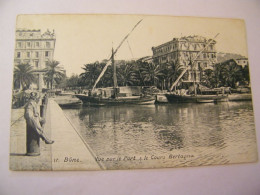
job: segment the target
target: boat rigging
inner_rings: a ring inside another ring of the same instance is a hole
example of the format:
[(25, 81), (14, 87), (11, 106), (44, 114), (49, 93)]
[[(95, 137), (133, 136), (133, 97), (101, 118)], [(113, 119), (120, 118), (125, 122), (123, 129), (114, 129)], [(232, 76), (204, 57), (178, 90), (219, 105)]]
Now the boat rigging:
[[(214, 38), (210, 40), (200, 52), (198, 52), (194, 59), (192, 59), (190, 63), (191, 65), (191, 67), (194, 62), (206, 48), (210, 45), (219, 34), (220, 33), (217, 33)], [(170, 89), (170, 91), (173, 91), (173, 89), (177, 84), (182, 77), (183, 77), (187, 70), (188, 70), (189, 66), (187, 66), (182, 72), (176, 80), (172, 85)]]
[(111, 56), (107, 62), (105, 66), (100, 74), (93, 87), (92, 90), (93, 92), (95, 89), (97, 84), (100, 80), (104, 74), (107, 69), (107, 67), (112, 63), (112, 67), (113, 66), (114, 73), (113, 74), (114, 79), (113, 78), (114, 82), (114, 87), (117, 87), (117, 83), (115, 83), (116, 79), (116, 75), (115, 77), (114, 74), (116, 74), (116, 69), (115, 64), (114, 64), (111, 62), (114, 62), (114, 57), (117, 52), (122, 45), (125, 41), (135, 29), (142, 21), (144, 19), (141, 19), (141, 20), (137, 22), (137, 23), (132, 29), (124, 38), (120, 43), (114, 52), (112, 48), (112, 52)]

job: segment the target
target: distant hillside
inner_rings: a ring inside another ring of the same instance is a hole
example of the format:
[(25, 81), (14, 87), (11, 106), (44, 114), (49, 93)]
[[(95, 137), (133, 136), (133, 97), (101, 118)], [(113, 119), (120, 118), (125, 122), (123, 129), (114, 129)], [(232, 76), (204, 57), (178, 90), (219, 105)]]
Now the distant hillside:
[(239, 54), (229, 53), (224, 53), (220, 52), (218, 53), (217, 54), (217, 61), (218, 63), (223, 62), (227, 60), (232, 59), (244, 58), (246, 57)]

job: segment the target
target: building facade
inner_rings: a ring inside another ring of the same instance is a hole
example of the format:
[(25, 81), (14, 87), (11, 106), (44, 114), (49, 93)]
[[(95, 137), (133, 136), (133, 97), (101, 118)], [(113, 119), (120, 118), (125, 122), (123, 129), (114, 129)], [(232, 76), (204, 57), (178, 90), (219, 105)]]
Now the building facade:
[(152, 48), (153, 54), (153, 62), (157, 64), (162, 65), (172, 63), (174, 63), (176, 68), (188, 68), (188, 69), (184, 76), (183, 82), (191, 82), (194, 80), (198, 82), (200, 81), (201, 74), (203, 74), (203, 71), (207, 69), (213, 69), (213, 65), (217, 62), (216, 53), (216, 49), (215, 47), (216, 41), (211, 39), (207, 39), (203, 37), (199, 36), (186, 36), (188, 37), (174, 38), (173, 40)]
[(237, 64), (237, 65), (242, 66), (243, 69), (245, 66), (248, 66), (248, 58), (238, 58), (240, 59), (235, 59), (235, 60)]
[(15, 54), (14, 59), (14, 65), (17, 65), (21, 63), (27, 63), (31, 65), (36, 71), (35, 74), (37, 74), (38, 80), (37, 86), (38, 90), (40, 90), (44, 87), (43, 76), (44, 69), (46, 68), (46, 65), (49, 60), (53, 60), (56, 38), (54, 31), (54, 29), (52, 33), (48, 30), (42, 34), (41, 35), (41, 30), (33, 30), (18, 29), (16, 32)]

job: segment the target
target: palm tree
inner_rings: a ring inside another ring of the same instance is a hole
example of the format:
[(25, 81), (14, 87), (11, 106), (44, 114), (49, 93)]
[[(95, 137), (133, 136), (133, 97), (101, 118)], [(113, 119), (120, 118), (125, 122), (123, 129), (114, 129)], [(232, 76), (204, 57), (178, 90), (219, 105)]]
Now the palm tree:
[(223, 85), (223, 80), (222, 69), (224, 68), (224, 64), (222, 63), (218, 64), (216, 64), (213, 71), (213, 77), (212, 82), (213, 80), (212, 85), (215, 87), (219, 87)]
[(162, 74), (163, 72), (163, 76), (162, 77), (164, 81), (164, 86), (163, 84), (164, 89), (169, 89), (174, 81), (177, 79), (178, 75), (177, 73), (178, 73), (176, 69), (177, 67), (175, 62), (170, 62), (165, 64), (165, 69), (163, 69)]
[(161, 76), (162, 77), (163, 75), (162, 70), (161, 70), (159, 65), (155, 65), (154, 63), (146, 63), (144, 67), (143, 67), (141, 72), (143, 76), (145, 82), (147, 82), (151, 85), (157, 86), (157, 85), (159, 81)]
[(144, 77), (142, 73), (143, 67), (146, 66), (147, 63), (140, 60), (136, 61), (134, 61), (133, 64), (133, 70), (135, 74), (136, 79), (135, 84), (139, 86), (146, 86), (146, 84), (144, 80)]
[(14, 70), (14, 84), (20, 86), (20, 87), (23, 91), (24, 90), (26, 86), (28, 89), (30, 85), (34, 82), (35, 82), (36, 78), (34, 72), (33, 67), (27, 63), (28, 64), (21, 63), (16, 66)]
[(242, 76), (243, 76), (242, 72), (242, 68), (239, 66), (234, 62), (229, 62), (231, 63), (227, 64), (226, 65), (222, 70), (222, 76), (224, 84), (224, 86), (229, 86), (233, 88), (235, 88), (236, 87), (236, 83), (242, 80)]
[(118, 70), (119, 82), (122, 83), (123, 86), (132, 85), (134, 85), (134, 83), (136, 80), (136, 74), (133, 68), (133, 64), (129, 64), (129, 63), (125, 65), (121, 65), (119, 69)]
[(205, 69), (207, 70), (202, 71), (204, 70), (200, 70), (201, 74), (202, 72), (201, 77), (201, 82), (206, 83), (204, 84), (208, 87), (214, 87), (216, 85), (214, 75), (214, 71), (210, 69)]
[(250, 83), (249, 70), (249, 66), (248, 65), (246, 66), (242, 69), (243, 77), (243, 81), (248, 84)]
[(83, 68), (81, 68), (85, 71), (84, 72), (80, 74), (80, 76), (90, 87), (93, 86), (98, 77), (102, 70), (102, 68), (100, 64), (98, 63), (100, 62), (96, 62), (92, 64), (85, 64)]
[[(113, 75), (112, 66), (108, 66), (106, 71), (103, 76), (100, 80), (100, 85), (103, 87), (109, 87), (113, 86)], [(99, 64), (101, 65), (101, 70), (103, 70), (103, 68), (104, 68), (106, 64), (104, 63)]]
[(48, 61), (46, 65), (45, 74), (45, 78), (44, 78), (46, 83), (47, 83), (48, 88), (51, 87), (49, 88), (53, 89), (53, 85), (56, 83), (57, 84), (61, 81), (64, 76), (65, 78), (65, 71), (61, 66), (60, 68), (60, 63), (58, 61), (52, 60), (53, 61)]

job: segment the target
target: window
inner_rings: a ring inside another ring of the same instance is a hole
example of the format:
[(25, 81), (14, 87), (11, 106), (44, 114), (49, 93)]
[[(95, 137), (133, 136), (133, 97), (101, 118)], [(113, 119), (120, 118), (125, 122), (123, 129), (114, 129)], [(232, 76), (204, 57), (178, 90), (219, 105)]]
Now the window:
[(203, 56), (205, 59), (207, 57), (205, 53), (204, 52)]
[(21, 56), (21, 52), (17, 52), (17, 58), (20, 58)]
[(35, 52), (35, 57), (38, 58), (39, 56), (39, 52)]
[(39, 65), (39, 61), (35, 61), (35, 66), (37, 69)]
[(36, 42), (36, 47), (39, 47), (39, 42)]
[(213, 50), (213, 45), (210, 45), (210, 50)]
[(50, 42), (46, 42), (46, 47), (49, 48), (50, 48)]
[(21, 48), (22, 47), (22, 43), (20, 42), (18, 42), (18, 48)]
[(27, 42), (27, 47), (30, 47), (31, 45), (31, 43), (29, 42)]
[(27, 52), (27, 58), (30, 58), (30, 52)]
[(45, 57), (48, 57), (49, 56), (49, 52), (47, 51), (45, 51)]

